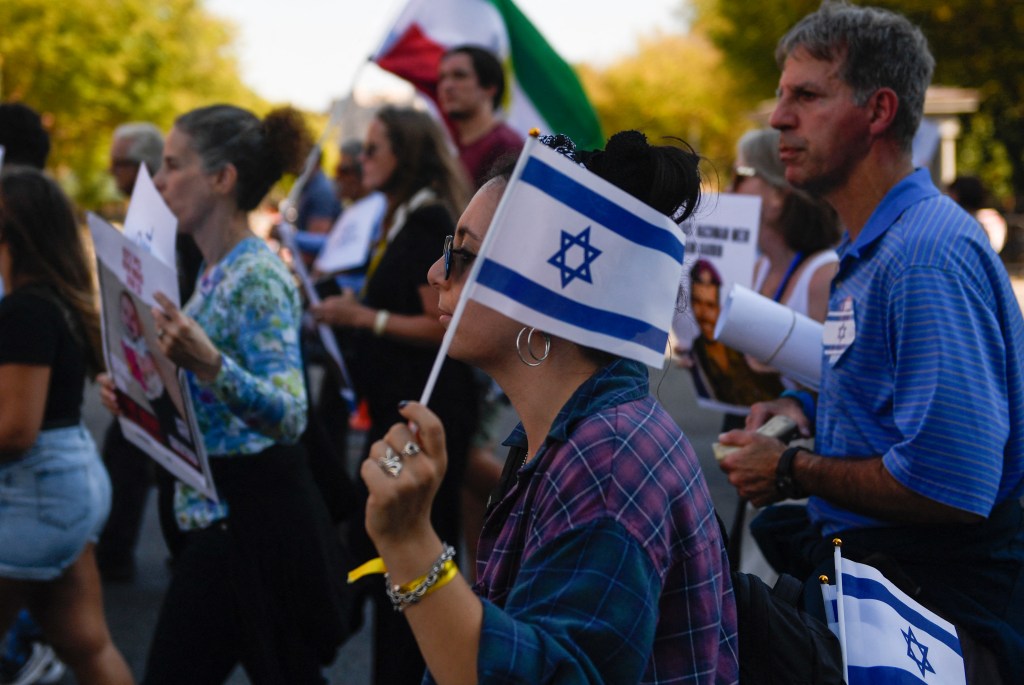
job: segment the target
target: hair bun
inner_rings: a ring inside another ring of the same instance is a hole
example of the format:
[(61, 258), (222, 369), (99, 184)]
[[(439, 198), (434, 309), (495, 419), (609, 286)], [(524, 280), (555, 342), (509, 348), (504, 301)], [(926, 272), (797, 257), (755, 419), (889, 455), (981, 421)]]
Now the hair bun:
[(628, 130), (614, 134), (608, 141), (605, 148), (605, 153), (610, 156), (625, 160), (638, 158), (646, 161), (651, 149), (646, 137), (643, 133), (635, 130)]
[(700, 198), (699, 156), (683, 141), (674, 139), (679, 145), (650, 145), (645, 135), (634, 129), (614, 134), (608, 141), (604, 150), (585, 153), (577, 152), (577, 157), (592, 172), (678, 222), (685, 220), (695, 210)]
[(634, 130), (615, 133), (607, 142), (605, 150), (592, 152), (582, 157), (589, 170), (637, 198), (648, 203), (653, 181), (653, 167), (650, 147), (644, 134)]

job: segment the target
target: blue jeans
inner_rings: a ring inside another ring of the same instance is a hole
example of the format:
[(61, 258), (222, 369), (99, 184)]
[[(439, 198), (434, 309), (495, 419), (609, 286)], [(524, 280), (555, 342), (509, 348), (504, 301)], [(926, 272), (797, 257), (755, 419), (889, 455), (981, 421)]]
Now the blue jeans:
[(87, 542), (97, 540), (109, 513), (111, 494), (110, 482), (91, 436), (82, 425), (41, 431), (35, 443), (21, 458), (0, 464), (0, 577), (24, 580), (46, 581), (56, 579), (77, 559)]

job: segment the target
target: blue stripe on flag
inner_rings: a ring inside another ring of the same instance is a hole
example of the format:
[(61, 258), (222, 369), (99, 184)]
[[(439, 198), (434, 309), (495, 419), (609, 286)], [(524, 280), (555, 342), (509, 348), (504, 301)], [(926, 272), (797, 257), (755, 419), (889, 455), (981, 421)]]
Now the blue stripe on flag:
[(892, 667), (860, 667), (850, 666), (848, 670), (848, 685), (919, 685), (925, 681), (910, 672)]
[(678, 262), (682, 263), (684, 252), (684, 243), (661, 226), (653, 225), (624, 208), (536, 158), (529, 158), (521, 176), (523, 181), (537, 188), (559, 202), (586, 216), (609, 230), (638, 245), (665, 253)]
[(485, 259), (478, 275), (478, 283), (503, 294), (520, 303), (544, 315), (584, 329), (643, 346), (663, 355), (667, 341), (668, 333), (640, 320), (628, 316), (582, 304), (544, 287), (506, 267), (493, 261)]
[(843, 594), (852, 598), (874, 600), (883, 602), (913, 626), (926, 630), (930, 636), (940, 641), (959, 656), (963, 657), (958, 637), (954, 634), (949, 633), (947, 629), (938, 625), (907, 605), (894, 595), (880, 582), (873, 580), (849, 575), (843, 572)]

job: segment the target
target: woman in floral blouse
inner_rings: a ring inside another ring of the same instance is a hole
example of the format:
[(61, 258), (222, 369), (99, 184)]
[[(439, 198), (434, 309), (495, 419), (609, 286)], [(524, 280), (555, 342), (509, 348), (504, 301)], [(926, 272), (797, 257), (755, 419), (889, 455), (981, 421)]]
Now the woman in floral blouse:
[(298, 162), (301, 121), (288, 109), (270, 113), (262, 122), (246, 110), (219, 104), (180, 116), (165, 142), (163, 167), (153, 180), (178, 221), (178, 231), (193, 236), (205, 260), (194, 295), (180, 311), (160, 293), (153, 311), (162, 352), (184, 370), (219, 497), (215, 502), (180, 481), (176, 485), (173, 511), (186, 539), (158, 620), (145, 674), (145, 683), (222, 682), (240, 661), (253, 683), (323, 683), (320, 671), (343, 638), (344, 563), (321, 498), (310, 476), (304, 450), (297, 444), (306, 424), (306, 398), (298, 340), (301, 303), (286, 267), (250, 229), (247, 218), (279, 176)]

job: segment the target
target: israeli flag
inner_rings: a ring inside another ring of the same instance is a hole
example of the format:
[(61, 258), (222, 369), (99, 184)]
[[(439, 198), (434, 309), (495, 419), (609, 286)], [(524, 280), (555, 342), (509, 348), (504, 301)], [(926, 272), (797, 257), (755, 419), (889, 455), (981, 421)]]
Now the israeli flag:
[(477, 278), (467, 283), (468, 296), (524, 324), (573, 342), (660, 367), (663, 363), (682, 270), (684, 235), (671, 219), (531, 138), (520, 158), (478, 256)]
[(891, 583), (876, 568), (844, 559), (841, 563), (841, 581), (838, 585), (840, 606), (839, 617), (844, 631), (845, 653), (848, 685), (895, 685), (927, 683), (931, 685), (965, 685), (966, 679), (963, 657), (957, 632), (952, 624), (922, 606)]

